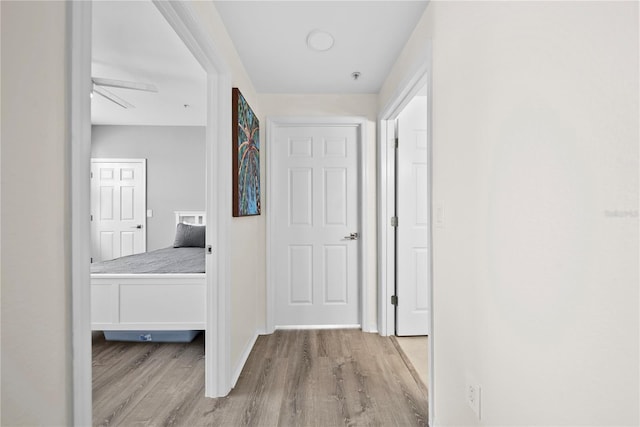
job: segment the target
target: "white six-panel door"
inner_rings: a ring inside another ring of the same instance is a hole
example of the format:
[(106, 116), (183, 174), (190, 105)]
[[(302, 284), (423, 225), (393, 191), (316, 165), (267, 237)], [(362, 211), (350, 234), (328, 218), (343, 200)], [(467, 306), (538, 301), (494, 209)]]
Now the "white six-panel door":
[(91, 220), (92, 262), (102, 261), (146, 251), (146, 159), (91, 159)]
[(276, 327), (295, 326), (355, 326), (359, 324), (358, 279), (359, 245), (355, 233), (359, 233), (358, 214), (358, 130), (356, 126), (280, 126), (275, 129), (272, 164), (273, 196), (275, 258), (275, 304), (274, 323)]
[(396, 310), (396, 334), (402, 336), (429, 334), (429, 310), (428, 287), (430, 272), (428, 238), (429, 223), (428, 186), (427, 106), (427, 97), (416, 96), (405, 108), (398, 118), (398, 140), (397, 186), (396, 195), (397, 199), (396, 212), (398, 220), (396, 247), (397, 258), (396, 269), (396, 292), (398, 299)]

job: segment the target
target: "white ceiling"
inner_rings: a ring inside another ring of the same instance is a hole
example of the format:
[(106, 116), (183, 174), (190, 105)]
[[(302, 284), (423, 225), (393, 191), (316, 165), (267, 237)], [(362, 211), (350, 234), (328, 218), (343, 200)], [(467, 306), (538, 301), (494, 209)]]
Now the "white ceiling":
[[(378, 93), (391, 68), (423, 13), (427, 4), (426, 0), (408, 1), (214, 1), (256, 90), (262, 93)], [(307, 35), (316, 28), (331, 33), (335, 40), (333, 47), (326, 52), (317, 52), (309, 49), (306, 44)], [(362, 74), (355, 82), (350, 74), (357, 71)]]
[(206, 121), (206, 73), (185, 46), (154, 5), (149, 1), (95, 1), (93, 5), (92, 76), (112, 79), (151, 83), (158, 87), (158, 94), (118, 88), (105, 88), (134, 105), (135, 109), (125, 109), (96, 94), (92, 97), (92, 124), (167, 125), (204, 125)]
[[(427, 5), (427, 0), (399, 1), (219, 1), (215, 3), (256, 90), (261, 93), (377, 93)], [(137, 107), (132, 109), (125, 109), (97, 95), (92, 98), (92, 124), (165, 125), (206, 125), (206, 74), (151, 1), (140, 1), (95, 1), (93, 5), (92, 76), (98, 77), (155, 84), (160, 92), (152, 93), (116, 88), (105, 88)], [(335, 40), (333, 47), (325, 52), (311, 51), (306, 44), (307, 34), (316, 29), (330, 32)], [(356, 71), (362, 74), (355, 82), (350, 75)]]

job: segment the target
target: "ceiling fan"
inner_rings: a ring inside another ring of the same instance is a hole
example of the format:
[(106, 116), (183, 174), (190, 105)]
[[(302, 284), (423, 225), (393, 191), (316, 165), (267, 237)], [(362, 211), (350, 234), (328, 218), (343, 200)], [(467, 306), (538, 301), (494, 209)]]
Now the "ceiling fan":
[(131, 108), (135, 108), (135, 106), (105, 88), (106, 87), (112, 87), (158, 93), (158, 88), (154, 85), (149, 83), (133, 82), (111, 79), (92, 77), (92, 81), (93, 89), (92, 93), (96, 93), (114, 103), (126, 109)]

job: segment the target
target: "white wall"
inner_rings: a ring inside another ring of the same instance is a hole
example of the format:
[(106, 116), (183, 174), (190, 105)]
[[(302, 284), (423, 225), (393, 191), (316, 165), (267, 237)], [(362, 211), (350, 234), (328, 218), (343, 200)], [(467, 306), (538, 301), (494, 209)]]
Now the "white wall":
[[(445, 227), (434, 229), (435, 425), (639, 425), (638, 231), (638, 75), (638, 2), (432, 2), (387, 80), (379, 98), (382, 108), (406, 78), (425, 49), (428, 38), (433, 40), (433, 128), (434, 202), (444, 207)], [(465, 385), (468, 381), (482, 385), (482, 421), (478, 423), (465, 403)]]
[[(265, 280), (266, 275), (265, 256), (265, 214), (232, 219), (230, 237), (232, 243), (231, 257), (231, 366), (235, 372), (241, 367), (242, 357), (252, 343), (256, 333), (264, 330), (265, 320)], [(265, 124), (264, 117), (258, 101), (257, 95), (213, 2), (192, 1), (191, 4), (203, 24), (207, 28), (216, 47), (225, 60), (231, 72), (233, 86), (238, 87), (260, 121), (262, 138)], [(262, 207), (264, 207), (264, 189), (265, 177), (264, 159), (261, 154)]]
[(1, 1), (0, 5), (1, 15), (2, 88), (1, 109), (1, 142), (2, 229), (1, 314), (2, 339), (1, 346), (1, 395), (2, 411), (0, 424), (8, 426), (27, 425), (71, 425), (71, 290), (69, 272), (70, 246), (70, 202), (68, 181), (70, 165), (67, 148), (68, 132), (65, 106), (67, 73), (65, 51), (66, 5), (61, 2), (23, 2)]
[(204, 211), (206, 198), (205, 189), (205, 127), (195, 126), (129, 126), (93, 125), (92, 130), (91, 154), (93, 158), (147, 158), (146, 168), (147, 180), (147, 209), (153, 210), (153, 216), (147, 219), (147, 252), (173, 245), (175, 234), (175, 211)]
[(377, 296), (376, 243), (376, 129), (375, 123), (377, 116), (377, 95), (318, 95), (308, 94), (302, 95), (280, 94), (258, 94), (262, 110), (266, 117), (291, 116), (359, 116), (367, 119), (366, 137), (368, 170), (366, 172), (367, 179), (365, 185), (369, 205), (365, 207), (369, 220), (370, 228), (362, 232), (368, 233), (368, 246), (365, 254), (368, 265), (368, 282), (364, 284), (367, 288), (369, 302), (368, 307), (369, 318), (365, 320), (364, 327), (372, 331), (377, 331), (377, 311), (376, 300)]

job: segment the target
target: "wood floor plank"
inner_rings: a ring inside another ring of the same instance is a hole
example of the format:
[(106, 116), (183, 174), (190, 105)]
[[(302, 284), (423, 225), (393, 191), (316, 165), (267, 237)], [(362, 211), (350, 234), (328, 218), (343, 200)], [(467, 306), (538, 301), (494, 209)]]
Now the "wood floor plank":
[(287, 330), (258, 338), (235, 387), (227, 397), (215, 399), (204, 398), (204, 340), (201, 336), (189, 344), (113, 343), (94, 338), (94, 425), (146, 426), (421, 426), (427, 424), (427, 393), (418, 386), (401, 355), (389, 338), (354, 330)]
[(172, 344), (167, 346), (170, 350), (167, 362), (170, 367), (163, 376), (163, 380), (158, 382), (157, 386), (148, 392), (144, 400), (137, 405), (128, 419), (136, 423), (150, 423), (150, 425), (176, 425), (175, 420), (183, 419), (185, 413), (200, 396), (194, 393), (199, 391), (201, 380), (200, 376), (204, 369), (204, 359), (203, 355), (204, 343), (198, 346), (190, 346), (186, 344)]

